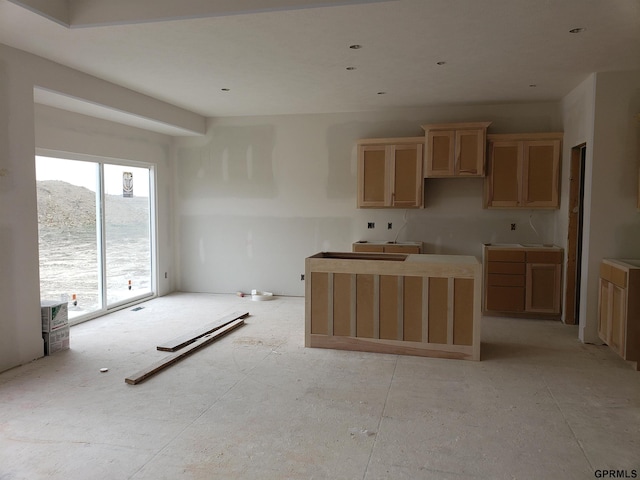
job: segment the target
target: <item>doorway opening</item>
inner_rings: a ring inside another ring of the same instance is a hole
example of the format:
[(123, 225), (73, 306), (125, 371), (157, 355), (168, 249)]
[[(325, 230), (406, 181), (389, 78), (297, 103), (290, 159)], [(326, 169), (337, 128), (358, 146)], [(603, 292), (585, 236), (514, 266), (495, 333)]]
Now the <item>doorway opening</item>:
[(39, 237), (40, 293), (41, 300), (64, 301), (68, 302), (70, 324), (78, 323), (154, 295), (155, 291), (154, 272), (153, 196), (153, 167), (148, 165), (120, 164), (83, 160), (36, 156), (36, 167)]
[(579, 324), (580, 287), (582, 254), (583, 220), (584, 178), (586, 151), (586, 144), (582, 144), (572, 148), (571, 153), (570, 178), (568, 235), (567, 250), (567, 267), (565, 297), (565, 324)]

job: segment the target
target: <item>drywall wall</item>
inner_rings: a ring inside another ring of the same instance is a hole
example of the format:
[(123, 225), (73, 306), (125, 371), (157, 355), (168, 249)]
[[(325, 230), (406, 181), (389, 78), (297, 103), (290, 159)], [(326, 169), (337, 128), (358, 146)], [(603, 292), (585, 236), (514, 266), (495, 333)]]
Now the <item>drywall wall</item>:
[[(152, 161), (158, 165), (160, 208), (162, 212), (161, 241), (162, 248), (160, 266), (172, 271), (172, 257), (170, 212), (171, 206), (171, 163), (173, 156), (169, 139), (151, 135), (145, 135), (133, 128), (112, 126), (69, 115), (56, 116), (52, 110), (38, 108), (38, 137), (41, 144), (36, 144), (34, 105), (34, 85), (71, 94), (77, 91), (79, 97), (96, 94), (95, 100), (107, 106), (112, 100), (116, 107), (128, 102), (141, 115), (156, 116), (156, 120), (170, 123), (171, 116), (175, 113), (177, 125), (184, 121), (197, 123), (198, 117), (166, 104), (43, 59), (0, 44), (0, 268), (2, 272), (0, 279), (0, 371), (28, 362), (43, 355), (40, 315), (36, 188), (34, 159), (36, 147), (69, 150), (82, 150), (82, 153)], [(172, 289), (171, 284), (160, 287), (164, 293)]]
[[(424, 135), (420, 124), (440, 122), (493, 121), (489, 131), (499, 133), (562, 131), (562, 114), (558, 103), (455, 106), (362, 113), (219, 118), (210, 120), (206, 137), (178, 139), (176, 146), (176, 196), (177, 260), (179, 267), (179, 290), (220, 293), (256, 289), (287, 295), (304, 295), (304, 283), (299, 279), (304, 270), (304, 258), (321, 250), (350, 250), (352, 242), (359, 240), (416, 240), (426, 242), (426, 252), (481, 255), (481, 244), (487, 242), (549, 242), (554, 240), (555, 212), (540, 211), (486, 210), (482, 208), (483, 179), (429, 179), (425, 181), (425, 210), (356, 209), (356, 140), (365, 138)], [(369, 222), (375, 222), (375, 229), (367, 229)], [(511, 223), (516, 223), (516, 231), (510, 231)]]
[[(586, 79), (567, 95), (563, 99), (561, 103), (562, 107), (564, 135), (563, 142), (563, 161), (562, 165), (560, 207), (556, 215), (555, 238), (555, 243), (566, 250), (568, 238), (569, 202), (571, 156), (572, 148), (586, 143), (585, 176), (587, 185), (592, 184), (593, 144), (593, 134), (595, 99), (595, 73)], [(588, 188), (583, 205), (584, 209), (583, 231), (590, 230), (590, 215), (591, 203)], [(588, 266), (588, 242), (584, 241), (581, 266), (582, 272), (587, 272)], [(583, 274), (580, 290), (585, 293), (588, 275)], [(582, 312), (587, 308), (586, 295), (581, 295)], [(563, 305), (563, 317), (571, 306)], [(564, 257), (564, 270), (566, 273), (567, 255)], [(584, 315), (579, 314), (578, 319), (585, 319)]]
[(597, 334), (598, 283), (600, 262), (604, 258), (640, 258), (640, 217), (636, 208), (638, 191), (638, 171), (640, 159), (640, 125), (636, 117), (640, 110), (640, 71), (630, 72), (609, 72), (596, 74), (592, 168), (587, 168), (585, 195), (589, 200), (585, 205), (585, 217), (589, 217), (585, 225), (586, 266), (582, 283), (586, 294), (580, 310), (585, 319), (580, 325), (580, 338), (587, 342), (599, 342)]

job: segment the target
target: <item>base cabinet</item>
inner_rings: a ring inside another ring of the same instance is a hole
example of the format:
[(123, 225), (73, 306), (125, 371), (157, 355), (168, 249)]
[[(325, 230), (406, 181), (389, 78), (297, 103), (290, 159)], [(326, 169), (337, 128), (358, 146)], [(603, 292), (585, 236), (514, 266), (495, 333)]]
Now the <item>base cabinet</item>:
[(636, 368), (640, 370), (640, 261), (634, 260), (620, 260), (606, 259), (601, 262), (599, 286), (598, 323), (598, 333), (601, 339), (615, 352), (626, 360), (637, 362)]
[(530, 248), (519, 246), (502, 247), (496, 246), (485, 246), (484, 254), (485, 286), (485, 299), (484, 308), (487, 312), (522, 314), (532, 314), (536, 313), (557, 315), (561, 314), (562, 268), (563, 251), (559, 248)]

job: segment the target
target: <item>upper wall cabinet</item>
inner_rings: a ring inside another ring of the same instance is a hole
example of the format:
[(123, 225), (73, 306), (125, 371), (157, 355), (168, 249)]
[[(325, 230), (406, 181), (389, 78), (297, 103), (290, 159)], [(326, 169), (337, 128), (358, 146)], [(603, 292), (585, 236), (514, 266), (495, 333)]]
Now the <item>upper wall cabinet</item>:
[(474, 123), (434, 124), (421, 126), (425, 131), (425, 137), (426, 151), (424, 163), (424, 172), (425, 178), (462, 177), (484, 177), (485, 171), (486, 132), (491, 122), (478, 122)]
[(536, 133), (534, 134), (491, 134), (487, 136), (488, 148), (488, 169), (485, 184), (484, 205), (489, 208), (506, 208), (547, 209), (559, 207), (559, 185), (562, 133)]
[(358, 141), (358, 189), (357, 204), (358, 208), (419, 208), (423, 205), (422, 183), (423, 185), (422, 165), (424, 137), (408, 137), (406, 138), (393, 138), (367, 139)]

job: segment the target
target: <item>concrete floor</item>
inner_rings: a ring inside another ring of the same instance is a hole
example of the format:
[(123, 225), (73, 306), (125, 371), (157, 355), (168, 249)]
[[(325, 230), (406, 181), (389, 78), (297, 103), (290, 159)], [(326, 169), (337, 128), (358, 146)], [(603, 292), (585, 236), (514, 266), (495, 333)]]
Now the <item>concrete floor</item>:
[[(254, 302), (231, 295), (176, 294), (146, 302), (142, 311), (124, 310), (71, 328), (71, 349), (0, 374), (0, 479), (315, 479), (595, 479), (597, 469), (636, 470), (640, 476), (640, 374), (605, 347), (582, 344), (577, 339), (577, 329), (557, 322), (484, 317), (482, 328), (482, 362), (474, 362), (304, 348), (304, 298), (279, 297), (269, 302)], [(123, 379), (167, 354), (156, 351), (154, 345), (237, 310), (251, 312), (245, 326), (137, 386), (127, 385)]]

